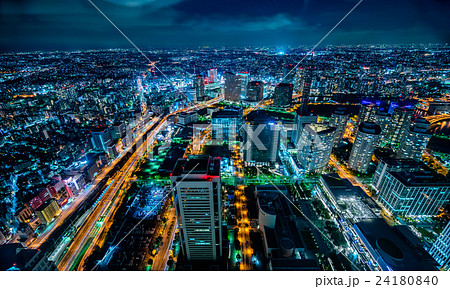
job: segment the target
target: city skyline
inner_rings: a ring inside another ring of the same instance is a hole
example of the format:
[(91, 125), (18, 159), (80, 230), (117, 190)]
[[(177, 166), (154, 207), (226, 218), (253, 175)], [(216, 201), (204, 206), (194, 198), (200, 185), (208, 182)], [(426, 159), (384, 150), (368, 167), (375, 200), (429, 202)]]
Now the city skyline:
[[(450, 270), (450, 114), (450, 50), (449, 1), (328, 0), (243, 1), (158, 0), (77, 0), (64, 3), (54, 0), (5, 0), (0, 3), (0, 27), (5, 28), (0, 39), (0, 271), (429, 271), (428, 281), (420, 276), (401, 276), (417, 285), (437, 283), (433, 272)], [(390, 285), (389, 278), (378, 281)], [(316, 288), (323, 281), (316, 277)]]

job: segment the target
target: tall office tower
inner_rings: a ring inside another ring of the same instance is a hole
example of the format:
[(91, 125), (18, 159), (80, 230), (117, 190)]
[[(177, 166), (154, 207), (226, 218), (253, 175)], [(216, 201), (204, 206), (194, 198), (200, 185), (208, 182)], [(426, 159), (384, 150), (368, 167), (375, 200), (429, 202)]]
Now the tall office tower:
[(293, 83), (294, 85), (294, 92), (297, 94), (302, 93), (303, 90), (304, 74), (305, 69), (302, 67), (297, 67), (296, 70), (294, 77)]
[(94, 150), (98, 151), (102, 151), (106, 152), (107, 151), (107, 147), (112, 143), (111, 135), (109, 129), (106, 129), (102, 131), (94, 131), (90, 134), (92, 134), (91, 140), (93, 147)]
[(269, 116), (262, 110), (257, 110), (249, 113), (246, 117), (243, 134), (244, 134), (244, 160), (247, 165), (271, 165), (275, 163), (277, 158), (280, 141), (280, 127), (273, 118)]
[(300, 105), (299, 110), (302, 115), (308, 115), (308, 107), (310, 94), (311, 90), (312, 80), (312, 71), (309, 69), (304, 69), (303, 72), (302, 94), (300, 100)]
[(290, 105), (291, 105), (292, 101), (293, 90), (293, 86), (292, 84), (284, 83), (279, 83), (275, 88), (273, 105), (275, 106), (282, 107), (286, 107)]
[(382, 158), (378, 164), (372, 180), (372, 186), (378, 191), (381, 185), (381, 181), (384, 177), (384, 175), (387, 171), (394, 172), (409, 172), (420, 171), (421, 163), (411, 159), (402, 159)]
[(283, 83), (293, 83), (294, 81), (296, 70), (291, 71), (294, 67), (294, 65), (292, 64), (288, 64), (283, 67)]
[(357, 171), (361, 173), (365, 173), (368, 168), (373, 154), (376, 146), (378, 144), (381, 131), (380, 126), (372, 122), (363, 122), (359, 126), (353, 146), (351, 151), (349, 160), (348, 165), (350, 169)]
[(428, 144), (428, 143), (431, 138), (432, 134), (428, 130), (430, 123), (426, 119), (422, 118), (418, 118), (413, 122), (412, 126), (408, 127), (406, 132), (403, 135), (399, 147), (397, 151), (397, 156), (400, 158), (410, 158), (419, 161), (421, 160), (423, 153)]
[(263, 99), (264, 87), (264, 83), (260, 81), (252, 81), (248, 83), (247, 88), (247, 100), (250, 101), (260, 101)]
[(201, 155), (192, 155), (185, 159), (179, 159), (176, 164), (170, 176), (171, 185), (174, 193), (173, 197), (177, 215), (180, 232), (181, 242), (183, 253), (188, 261), (199, 260), (207, 260), (214, 261), (219, 259), (222, 255), (222, 217), (220, 167), (220, 158), (213, 158), (209, 156)]
[(414, 109), (409, 109), (398, 107), (396, 107), (393, 112), (392, 117), (392, 121), (388, 127), (386, 135), (386, 139), (391, 148), (397, 151), (401, 139), (403, 134), (407, 131), (408, 127), (411, 125), (412, 117), (414, 113)]
[(204, 77), (201, 75), (199, 74), (194, 77), (194, 84), (195, 94), (194, 103), (203, 99), (203, 97), (205, 94), (205, 90)]
[(249, 82), (249, 73), (247, 72), (239, 72), (235, 74), (240, 78), (240, 79), (241, 99), (246, 98), (247, 90), (247, 86)]
[(126, 127), (124, 123), (115, 123), (111, 128), (110, 130), (111, 136), (113, 140), (117, 140), (123, 137), (125, 134)]
[(235, 102), (240, 102), (241, 92), (241, 81), (240, 76), (236, 75), (233, 73), (227, 71), (226, 73), (225, 71), (225, 93), (224, 91), (225, 96), (225, 100)]
[[(396, 215), (413, 216), (436, 216), (443, 207), (448, 204), (450, 197), (450, 183), (444, 176), (436, 173), (422, 163), (416, 162), (416, 170), (411, 170), (407, 169), (404, 171), (386, 170), (381, 173), (377, 182), (378, 184), (376, 188), (378, 195), (378, 201), (391, 213)], [(414, 162), (413, 160), (408, 160)]]
[(379, 108), (375, 114), (375, 118), (374, 122), (379, 125), (380, 125), (381, 129), (381, 132), (380, 141), (385, 138), (386, 133), (391, 121), (391, 115), (386, 111)]
[(321, 124), (306, 124), (303, 130), (297, 146), (297, 155), (298, 161), (302, 168), (308, 173), (316, 172), (324, 168), (328, 163), (332, 150), (336, 128)]
[(218, 82), (217, 69), (215, 68), (213, 69), (209, 69), (208, 74), (209, 81), (213, 83)]
[(443, 231), (437, 239), (433, 245), (429, 252), (432, 257), (436, 260), (443, 270), (448, 270), (450, 266), (450, 222), (448, 222), (448, 223)]
[(346, 108), (344, 107), (337, 107), (333, 112), (330, 119), (329, 125), (336, 128), (336, 131), (335, 136), (333, 142), (333, 147), (337, 147), (342, 139), (345, 132), (346, 127), (349, 116), (349, 114)]
[(291, 141), (294, 145), (295, 146), (297, 146), (300, 137), (302, 133), (302, 131), (306, 124), (310, 124), (317, 123), (318, 117), (319, 116), (307, 115), (302, 115), (300, 111), (297, 110), (295, 113), (294, 124)]
[(357, 118), (356, 125), (355, 127), (358, 128), (362, 122), (375, 122), (375, 114), (377, 110), (377, 106), (375, 104), (368, 102), (363, 101)]
[(213, 140), (222, 141), (229, 143), (233, 143), (239, 140), (238, 136), (241, 129), (243, 117), (243, 112), (242, 108), (226, 107), (223, 109), (212, 113), (211, 121), (212, 119), (212, 136)]

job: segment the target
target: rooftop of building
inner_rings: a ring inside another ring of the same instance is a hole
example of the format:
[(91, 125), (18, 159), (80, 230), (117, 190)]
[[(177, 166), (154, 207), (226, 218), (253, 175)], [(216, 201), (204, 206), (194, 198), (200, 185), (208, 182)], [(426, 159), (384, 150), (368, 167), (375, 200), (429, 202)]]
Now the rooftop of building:
[(401, 182), (406, 186), (429, 186), (446, 187), (450, 185), (450, 183), (445, 176), (442, 175), (435, 172), (430, 169), (423, 167), (423, 169), (415, 171), (390, 172), (390, 174)]
[(381, 128), (379, 125), (372, 122), (362, 122), (359, 127), (358, 130), (359, 131), (368, 134), (373, 134), (377, 135), (381, 133)]
[(293, 87), (293, 84), (289, 83), (282, 82), (280, 83), (275, 87)]
[(423, 165), (423, 164), (415, 160), (411, 159), (407, 159), (389, 158), (384, 158), (380, 161), (384, 163), (385, 163), (390, 167), (410, 168), (417, 168)]
[(256, 195), (257, 193), (259, 207), (265, 212), (269, 214), (275, 215), (276, 211), (275, 202), (277, 202), (279, 197), (285, 198), (282, 196), (280, 196), (280, 190), (282, 194), (287, 194), (287, 190), (286, 186), (282, 185), (276, 187), (272, 185), (259, 185), (255, 187)]
[(436, 263), (432, 257), (425, 251), (416, 237), (410, 233), (408, 228), (404, 226), (398, 226), (390, 227), (382, 218), (376, 218), (372, 219), (367, 219), (359, 222), (354, 225), (357, 229), (358, 234), (362, 234), (367, 241), (366, 245), (380, 256), (389, 268), (383, 268), (384, 270), (403, 271), (432, 271), (436, 270)]
[(212, 114), (212, 118), (236, 118), (240, 116), (242, 116), (242, 108), (229, 107), (229, 106), (221, 110), (213, 112)]
[(251, 81), (247, 84), (250, 86), (254, 86), (263, 85), (265, 84), (261, 81)]
[(276, 119), (270, 116), (263, 110), (255, 110), (251, 112), (246, 116), (246, 121), (249, 122), (257, 124), (262, 123), (275, 123)]
[(320, 134), (319, 135), (332, 133), (336, 131), (336, 129), (335, 127), (331, 127), (325, 124), (317, 123), (313, 123), (311, 124), (307, 124), (305, 125), (310, 127), (309, 128), (318, 134)]
[(55, 200), (56, 199), (52, 198), (48, 200), (41, 205), (35, 210), (38, 211), (42, 211), (47, 208), (50, 204), (54, 202)]
[(219, 176), (220, 172), (220, 158), (214, 158), (210, 156), (206, 155), (191, 155), (186, 159), (179, 159), (176, 164), (172, 172), (171, 176), (179, 176), (183, 174), (199, 174), (213, 176)]
[(348, 115), (349, 113), (346, 107), (340, 106), (338, 106), (333, 112), (332, 114), (337, 115)]

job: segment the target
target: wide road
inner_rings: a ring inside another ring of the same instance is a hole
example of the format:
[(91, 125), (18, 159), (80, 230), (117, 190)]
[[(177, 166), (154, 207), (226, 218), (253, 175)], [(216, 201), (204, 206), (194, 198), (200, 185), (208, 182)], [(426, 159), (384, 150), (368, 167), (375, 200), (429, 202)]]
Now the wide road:
[[(152, 267), (152, 271), (165, 271), (165, 270), (170, 253), (170, 249), (175, 236), (177, 225), (176, 215), (175, 208), (171, 208), (168, 216), (168, 220), (163, 233), (162, 238), (163, 245), (161, 246), (159, 251), (156, 255), (154, 259)], [(173, 224), (172, 229), (170, 229), (172, 222)]]
[[(55, 221), (48, 226), (45, 231), (40, 234), (34, 241), (27, 246), (30, 248), (37, 248), (46, 241), (57, 228), (64, 223), (67, 217), (79, 207), (96, 187), (101, 180), (114, 168), (116, 164), (120, 161), (121, 157), (119, 157), (114, 160), (107, 166), (103, 168), (101, 172), (97, 175), (94, 181), (70, 203), (66, 209), (62, 211)], [(131, 149), (132, 145), (127, 148), (121, 153), (122, 157), (124, 155)], [(158, 120), (158, 118), (154, 118), (152, 122), (146, 126), (146, 128)], [(141, 138), (144, 133), (143, 132), (137, 136), (136, 140)], [(135, 141), (133, 144), (137, 142)]]
[(361, 188), (368, 196), (372, 196), (372, 194), (360, 181), (345, 168), (338, 164), (338, 161), (334, 155), (331, 155), (330, 160), (331, 165), (335, 167), (338, 171), (339, 176), (342, 178), (347, 178), (352, 184), (352, 185), (361, 187)]
[[(102, 232), (107, 221), (112, 215), (120, 197), (117, 193), (122, 186), (125, 180), (129, 179), (140, 159), (145, 153), (148, 147), (156, 136), (165, 126), (167, 118), (181, 112), (188, 112), (202, 108), (218, 102), (222, 98), (216, 98), (206, 102), (173, 112), (162, 119), (158, 126), (154, 128), (150, 135), (148, 135), (147, 140), (140, 145), (119, 172), (113, 177), (114, 181), (112, 185), (103, 195), (90, 215), (86, 219), (84, 223), (79, 229), (70, 246), (58, 265), (59, 270), (70, 270), (78, 259), (85, 261), (84, 255), (88, 256), (94, 247), (93, 246)], [(133, 143), (134, 146), (144, 133), (141, 133), (140, 137), (137, 137)], [(102, 223), (97, 223), (102, 216), (103, 218)], [(111, 203), (116, 196), (117, 200)], [(88, 244), (88, 241), (93, 242)]]

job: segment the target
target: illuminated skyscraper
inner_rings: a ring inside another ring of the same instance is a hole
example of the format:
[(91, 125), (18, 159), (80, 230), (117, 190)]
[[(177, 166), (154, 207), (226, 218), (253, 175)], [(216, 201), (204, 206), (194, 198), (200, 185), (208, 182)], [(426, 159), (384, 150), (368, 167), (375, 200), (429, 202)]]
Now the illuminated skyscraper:
[(240, 80), (240, 87), (241, 93), (240, 97), (241, 99), (246, 98), (247, 91), (247, 87), (249, 82), (249, 73), (247, 72), (239, 72), (235, 75), (238, 76)]
[(294, 65), (292, 64), (288, 64), (283, 67), (283, 83), (293, 83), (296, 71), (295, 70), (291, 72), (291, 71), (294, 67)]
[(443, 231), (439, 236), (435, 242), (430, 250), (430, 254), (439, 264), (444, 270), (448, 270), (450, 266), (450, 222), (448, 222), (448, 223)]
[(315, 172), (324, 168), (328, 163), (333, 145), (334, 137), (336, 131), (336, 127), (330, 127), (323, 124), (306, 124), (303, 130), (297, 146), (297, 155), (298, 161), (302, 168), (308, 173)]
[(247, 165), (271, 165), (275, 163), (278, 153), (280, 141), (280, 127), (273, 118), (269, 116), (262, 110), (256, 110), (248, 114), (245, 121), (243, 135), (244, 133), (244, 160)]
[(430, 123), (426, 120), (422, 118), (417, 118), (414, 122), (406, 131), (403, 135), (398, 148), (397, 153), (398, 158), (410, 158), (419, 161), (421, 160), (423, 153), (428, 144), (428, 143), (431, 138), (432, 134), (428, 130)]
[(233, 142), (238, 141), (238, 136), (241, 129), (243, 116), (243, 112), (242, 108), (227, 107), (223, 109), (212, 113), (211, 122), (212, 120), (212, 134), (213, 140), (229, 142)]
[(215, 67), (214, 69), (210, 69), (208, 72), (208, 77), (210, 82), (214, 82), (212, 83), (218, 82), (217, 70)]
[(381, 130), (380, 143), (382, 139), (384, 139), (391, 121), (391, 115), (386, 111), (382, 110), (379, 108), (375, 114), (375, 120), (374, 122), (379, 125), (380, 125), (381, 129)]
[(399, 144), (402, 137), (404, 133), (406, 133), (412, 121), (412, 117), (415, 110), (398, 107), (396, 107), (392, 115), (392, 120), (389, 125), (387, 131), (385, 138), (390, 146), (396, 151), (398, 150)]
[(349, 114), (346, 109), (345, 107), (337, 107), (333, 112), (330, 119), (329, 125), (336, 128), (336, 130), (333, 142), (333, 147), (337, 147), (342, 139), (345, 132), (346, 127), (349, 116)]
[(263, 98), (264, 87), (264, 83), (260, 81), (252, 81), (248, 83), (247, 88), (247, 100), (252, 101), (261, 101)]
[[(400, 160), (392, 161), (386, 160), (386, 162), (381, 162), (377, 168), (377, 179), (373, 183), (378, 195), (378, 201), (391, 213), (396, 215), (413, 216), (436, 216), (443, 207), (448, 204), (450, 196), (450, 184), (444, 176), (436, 173), (422, 163), (411, 160)], [(411, 166), (411, 162), (416, 163)]]
[(204, 78), (202, 75), (199, 74), (194, 77), (194, 81), (195, 97), (193, 101), (196, 102), (202, 100), (203, 100), (203, 96), (205, 95), (205, 91)]
[(275, 106), (282, 107), (286, 107), (290, 105), (291, 105), (292, 101), (293, 90), (293, 86), (292, 84), (284, 83), (279, 83), (275, 88), (273, 105)]
[(107, 152), (108, 145), (109, 146), (112, 142), (111, 135), (109, 129), (106, 129), (102, 131), (94, 131), (90, 134), (92, 134), (91, 140), (93, 147), (94, 150)]
[(234, 74), (234, 73), (230, 72), (226, 71), (228, 72), (225, 72), (225, 93), (224, 91), (225, 100), (235, 102), (240, 102), (241, 96), (241, 80), (240, 76)]
[(377, 111), (378, 107), (374, 104), (368, 101), (363, 101), (357, 118), (356, 125), (355, 127), (358, 128), (362, 122), (375, 122), (375, 115)]
[(301, 94), (301, 98), (296, 98), (296, 102), (300, 103), (299, 111), (301, 115), (308, 115), (308, 106), (311, 88), (312, 78), (312, 70), (308, 68), (297, 68), (296, 73), (294, 79), (294, 89), (297, 94)]
[(306, 124), (310, 124), (317, 123), (318, 118), (317, 116), (309, 115), (302, 115), (300, 111), (297, 110), (295, 113), (294, 124), (291, 141), (294, 145), (295, 146), (297, 146), (300, 137), (302, 133), (302, 131)]
[(349, 168), (356, 171), (361, 173), (365, 173), (368, 168), (376, 146), (378, 144), (381, 131), (380, 126), (372, 122), (363, 122), (359, 126), (353, 146), (351, 151), (349, 160), (348, 164)]
[(220, 158), (213, 158), (209, 156), (201, 155), (192, 155), (185, 159), (179, 159), (170, 177), (174, 196), (174, 200), (180, 231), (181, 245), (184, 255), (188, 261), (199, 260), (207, 260), (214, 261), (222, 258), (222, 217), (220, 169)]

